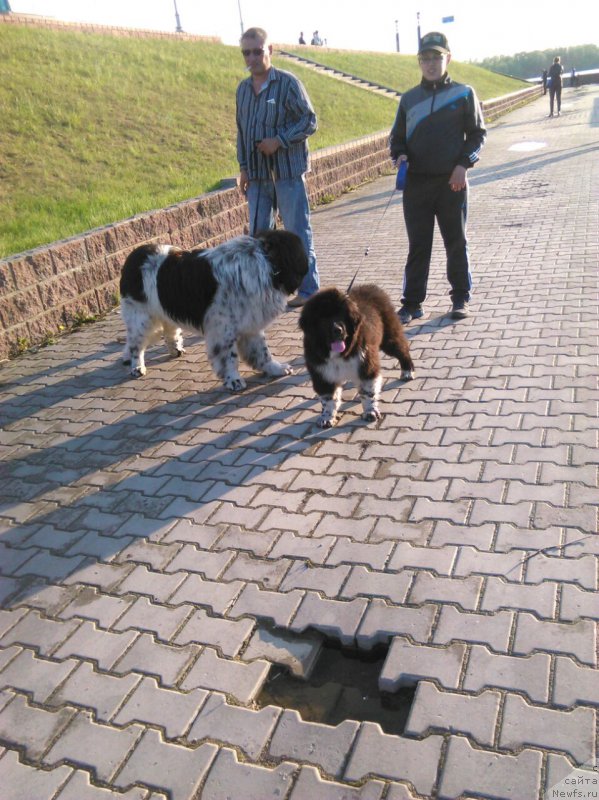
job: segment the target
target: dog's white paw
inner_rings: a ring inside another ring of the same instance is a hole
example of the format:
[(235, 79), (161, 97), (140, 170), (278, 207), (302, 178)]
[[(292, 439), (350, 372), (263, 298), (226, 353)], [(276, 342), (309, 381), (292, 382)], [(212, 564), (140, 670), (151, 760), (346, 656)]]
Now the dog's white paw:
[(224, 387), (228, 390), (232, 392), (239, 392), (245, 389), (247, 385), (244, 379), (240, 377), (232, 377), (224, 380)]
[(171, 352), (171, 356), (174, 358), (178, 358), (182, 356), (185, 352), (185, 348), (177, 348), (172, 351)]
[(362, 419), (368, 422), (374, 422), (382, 418), (382, 414), (378, 408), (374, 408), (369, 410), (362, 413)]
[(407, 381), (413, 380), (415, 377), (415, 372), (412, 370), (402, 370), (401, 373), (401, 379)]
[(145, 375), (147, 371), (145, 366), (139, 366), (132, 369), (131, 369), (130, 373), (132, 377), (137, 378), (141, 377)]
[(328, 416), (321, 416), (317, 419), (317, 425), (322, 429), (329, 429), (333, 427), (336, 423), (336, 418), (332, 418)]
[(293, 374), (293, 369), (290, 364), (273, 361), (267, 365), (264, 371), (264, 374), (269, 377), (280, 377), (285, 375), (289, 375)]

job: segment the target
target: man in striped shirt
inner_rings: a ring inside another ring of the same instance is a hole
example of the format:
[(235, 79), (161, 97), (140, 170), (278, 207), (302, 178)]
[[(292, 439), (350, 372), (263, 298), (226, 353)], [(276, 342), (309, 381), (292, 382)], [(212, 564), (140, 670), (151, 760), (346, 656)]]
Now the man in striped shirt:
[(288, 304), (292, 307), (300, 307), (319, 287), (319, 277), (310, 222), (310, 212), (305, 182), (305, 173), (310, 169), (307, 139), (317, 128), (316, 115), (302, 83), (292, 73), (274, 68), (271, 63), (272, 50), (266, 31), (260, 28), (250, 28), (241, 37), (241, 50), (250, 76), (239, 84), (236, 97), (237, 155), (240, 168), (240, 188), (248, 198), (251, 233), (274, 227), (278, 209), (286, 229), (300, 236), (308, 255), (309, 270), (297, 294)]

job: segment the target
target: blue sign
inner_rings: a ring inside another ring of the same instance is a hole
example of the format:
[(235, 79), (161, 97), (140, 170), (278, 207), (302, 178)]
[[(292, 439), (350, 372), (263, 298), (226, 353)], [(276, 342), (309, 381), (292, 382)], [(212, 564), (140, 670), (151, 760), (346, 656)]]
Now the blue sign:
[(454, 16), (446, 16), (448, 17), (443, 17), (442, 20), (443, 23), (449, 23), (454, 21)]

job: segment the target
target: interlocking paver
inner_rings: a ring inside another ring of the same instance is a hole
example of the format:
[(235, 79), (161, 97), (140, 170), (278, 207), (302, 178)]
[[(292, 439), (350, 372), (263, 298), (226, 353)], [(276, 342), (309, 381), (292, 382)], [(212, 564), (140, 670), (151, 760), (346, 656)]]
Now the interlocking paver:
[(250, 583), (245, 586), (227, 615), (230, 618), (236, 619), (247, 615), (272, 621), (276, 625), (280, 627), (286, 627), (297, 610), (303, 598), (305, 593), (299, 590), (295, 590), (282, 594), (272, 591), (263, 590), (256, 585)]
[(60, 766), (50, 771), (40, 771), (20, 762), (18, 752), (10, 750), (5, 752), (0, 759), (0, 784), (2, 788), (3, 800), (24, 800), (24, 787), (27, 787), (26, 791), (28, 796), (37, 800), (53, 800), (58, 790), (67, 782), (73, 771), (67, 766)]
[(184, 693), (159, 687), (155, 679), (144, 677), (137, 685), (117, 714), (113, 718), (113, 722), (119, 725), (125, 725), (133, 721), (158, 726), (164, 729), (166, 737), (173, 739), (184, 735), (208, 695), (205, 691), (197, 689)]
[(383, 691), (393, 692), (402, 686), (411, 686), (423, 679), (437, 680), (441, 685), (447, 688), (457, 688), (466, 650), (465, 644), (454, 644), (448, 647), (434, 647), (412, 643), (403, 637), (397, 637), (393, 640), (379, 677), (379, 688)]
[(92, 709), (97, 720), (107, 722), (122, 704), (127, 696), (140, 681), (140, 676), (132, 674), (122, 677), (96, 672), (88, 662), (81, 662), (76, 670), (71, 672), (66, 681), (52, 696), (48, 701), (49, 705), (59, 707), (66, 704), (77, 706), (81, 706)]
[(181, 683), (181, 688), (188, 690), (196, 688), (202, 688), (230, 694), (240, 703), (249, 703), (256, 697), (268, 675), (271, 665), (266, 661), (257, 659), (249, 663), (245, 663), (219, 657), (215, 650), (211, 648), (205, 648), (189, 672)]
[(226, 569), (222, 576), (225, 581), (232, 581), (238, 579), (260, 583), (268, 589), (277, 589), (281, 584), (290, 567), (294, 562), (289, 559), (279, 558), (281, 559), (260, 558), (254, 557), (246, 553), (240, 553)]
[(594, 757), (596, 750), (595, 714), (592, 709), (578, 708), (571, 711), (561, 711), (533, 706), (528, 703), (525, 699), (509, 693), (504, 706), (499, 743), (500, 748), (519, 750), (522, 745), (563, 751), (575, 760), (576, 764), (584, 764)]
[[(290, 800), (335, 800), (380, 800), (382, 794), (385, 789), (385, 785), (382, 781), (374, 780), (367, 781), (361, 788), (353, 788), (335, 781), (323, 780), (316, 768), (303, 765), (291, 792)], [(405, 795), (386, 795), (391, 800), (409, 800), (413, 797), (406, 791)]]
[(25, 692), (30, 692), (36, 703), (43, 704), (55, 690), (73, 671), (77, 666), (77, 662), (72, 659), (60, 662), (38, 657), (30, 649), (23, 649), (18, 654), (0, 673), (0, 685)]
[(515, 584), (496, 577), (491, 577), (487, 580), (480, 608), (484, 611), (497, 611), (501, 609), (508, 609), (529, 611), (544, 619), (552, 619), (555, 615), (557, 592), (558, 586), (557, 582), (546, 581), (537, 585)]
[(372, 571), (362, 566), (353, 566), (350, 574), (339, 595), (343, 599), (350, 599), (360, 596), (386, 598), (392, 603), (398, 605), (404, 602), (411, 584), (413, 577), (412, 573), (408, 571), (403, 571), (399, 573), (385, 573)]
[(405, 780), (412, 784), (418, 793), (427, 794), (431, 792), (436, 779), (436, 769), (443, 741), (441, 736), (429, 736), (420, 741), (384, 734), (378, 724), (366, 722), (361, 726), (344, 775), (347, 780), (358, 781), (370, 774), (394, 780)]
[(322, 598), (313, 592), (307, 592), (302, 601), (290, 626), (291, 630), (301, 633), (310, 628), (340, 640), (342, 644), (349, 645), (353, 644), (368, 604), (367, 600), (360, 598), (349, 601), (339, 601)]
[(468, 613), (448, 605), (442, 608), (439, 618), (436, 624), (432, 641), (436, 644), (446, 644), (453, 641), (462, 641), (485, 644), (493, 650), (502, 653), (507, 652), (514, 617), (513, 613), (506, 611), (499, 611), (494, 614), (488, 614)]
[(418, 736), (430, 731), (460, 733), (466, 734), (472, 739), (480, 744), (489, 746), (493, 744), (495, 728), (499, 712), (501, 693), (494, 691), (485, 691), (477, 696), (472, 696), (439, 690), (434, 684), (427, 681), (419, 681), (416, 693), (405, 730), (407, 734)]
[(242, 791), (244, 800), (264, 800), (268, 798), (284, 797), (292, 783), (292, 779), (298, 768), (297, 765), (285, 762), (273, 769), (239, 762), (234, 751), (224, 748), (219, 751), (204, 785), (203, 792), (207, 798), (213, 798), (217, 800), (224, 800), (229, 797), (234, 798), (239, 791), (239, 787), (243, 787)]
[(147, 789), (134, 787), (125, 793), (116, 792), (103, 788), (95, 786), (90, 783), (90, 777), (88, 773), (78, 770), (76, 770), (65, 786), (57, 796), (56, 800), (160, 800), (166, 796), (160, 794), (160, 796), (152, 794)]
[(580, 666), (570, 658), (557, 657), (556, 662), (553, 690), (553, 704), (560, 706), (569, 706), (581, 704), (587, 704), (599, 707), (599, 670)]
[(188, 620), (173, 640), (175, 644), (184, 645), (189, 643), (211, 645), (218, 648), (225, 656), (236, 656), (253, 631), (254, 624), (251, 620), (243, 619), (236, 622), (218, 617), (210, 616), (205, 610), (200, 609)]
[(580, 618), (588, 618), (599, 621), (599, 604), (597, 601), (597, 593), (582, 590), (577, 587), (566, 584), (562, 589), (559, 617), (563, 620), (568, 621), (574, 621)]
[(346, 720), (336, 726), (304, 721), (296, 710), (285, 710), (279, 718), (269, 749), (269, 755), (274, 758), (282, 758), (316, 765), (329, 775), (341, 778), (346, 758), (346, 754), (351, 748), (360, 726), (358, 722), (351, 720)]
[(192, 743), (209, 739), (240, 748), (251, 760), (258, 760), (274, 729), (282, 709), (273, 706), (266, 706), (258, 711), (228, 704), (223, 694), (211, 693), (187, 734), (188, 741)]
[(416, 547), (407, 542), (399, 542), (396, 546), (392, 556), (386, 568), (388, 571), (401, 570), (406, 568), (423, 569), (447, 576), (451, 574), (457, 551), (457, 547)]
[(143, 729), (137, 725), (132, 725), (122, 730), (109, 726), (96, 724), (88, 712), (78, 712), (70, 723), (44, 757), (44, 763), (51, 766), (59, 763), (63, 759), (93, 770), (100, 780), (110, 782), (132, 748), (142, 735)]
[(154, 730), (146, 730), (127, 762), (114, 781), (116, 786), (125, 788), (136, 783), (148, 784), (164, 790), (172, 800), (188, 800), (194, 796), (199, 785), (208, 771), (217, 751), (216, 745), (204, 744), (194, 750), (175, 744), (164, 742), (159, 733)]
[(475, 645), (471, 649), (463, 684), (463, 688), (468, 691), (478, 692), (487, 687), (496, 687), (525, 693), (531, 700), (540, 703), (547, 703), (549, 695), (549, 679), (551, 660), (548, 654), (539, 653), (526, 657), (519, 657), (494, 654), (484, 646)]
[(258, 627), (242, 655), (243, 660), (250, 661), (259, 658), (265, 658), (270, 661), (284, 666), (294, 675), (305, 679), (309, 678), (321, 651), (323, 638), (320, 634), (310, 633), (299, 636), (279, 631), (273, 632)]
[(515, 654), (526, 655), (537, 650), (542, 650), (558, 654), (573, 655), (582, 662), (594, 666), (596, 662), (596, 626), (591, 620), (581, 620), (571, 623), (561, 623), (538, 620), (528, 612), (518, 614), (513, 650)]
[(118, 674), (125, 674), (134, 671), (159, 677), (162, 683), (167, 686), (173, 686), (201, 651), (201, 647), (193, 645), (181, 646), (173, 646), (156, 641), (150, 634), (141, 634), (126, 653), (112, 667), (112, 671)]
[(93, 622), (85, 621), (80, 626), (67, 641), (62, 644), (53, 654), (55, 658), (63, 659), (72, 656), (94, 660), (102, 670), (110, 670), (116, 662), (134, 642), (138, 636), (137, 631), (129, 631), (121, 633), (114, 633), (98, 629)]
[(80, 587), (72, 601), (57, 615), (63, 619), (72, 619), (76, 618), (94, 620), (103, 628), (111, 628), (118, 618), (122, 616), (132, 604), (132, 600), (101, 593), (95, 587)]
[(308, 537), (302, 536), (298, 536), (291, 532), (284, 532), (278, 539), (268, 556), (268, 558), (280, 560), (282, 556), (287, 556), (297, 558), (302, 558), (316, 564), (324, 564), (336, 541), (335, 537), (331, 536)]
[(597, 590), (597, 575), (599, 563), (597, 558), (591, 555), (587, 555), (576, 558), (562, 558), (537, 554), (527, 562), (526, 583), (538, 583), (549, 580), (555, 580), (566, 583), (577, 583), (584, 589)]
[(183, 605), (174, 608), (152, 603), (147, 597), (139, 597), (111, 628), (115, 631), (139, 630), (154, 633), (159, 640), (170, 641), (176, 632), (183, 626), (192, 613), (191, 607)]
[[(41, 800), (192, 800), (192, 796), (300, 800), (405, 800), (436, 797), (536, 798), (567, 775), (590, 748), (590, 715), (597, 712), (596, 628), (599, 543), (597, 531), (596, 414), (596, 267), (598, 255), (592, 114), (599, 88), (585, 86), (566, 91), (562, 121), (545, 120), (545, 98), (512, 112), (509, 125), (493, 125), (481, 162), (471, 174), (477, 200), (470, 210), (470, 247), (475, 281), (469, 320), (448, 324), (444, 245), (436, 235), (424, 318), (407, 328), (417, 379), (400, 386), (398, 366), (385, 358), (381, 423), (364, 426), (350, 391), (337, 428), (320, 432), (315, 425), (316, 402), (302, 359), (296, 311), (282, 314), (266, 332), (274, 354), (293, 363), (297, 374), (270, 382), (244, 368), (249, 388), (236, 396), (221, 391), (199, 337), (188, 338), (186, 356), (171, 362), (158, 347), (148, 377), (128, 381), (119, 362), (123, 329), (117, 312), (52, 345), (1, 364), (3, 426), (0, 432), (0, 793), (3, 799), (22, 781)], [(293, 712), (253, 704), (273, 662), (308, 673), (317, 648), (302, 648), (313, 637), (377, 653), (376, 646), (389, 647), (380, 687), (420, 682), (406, 736), (388, 736), (374, 723), (362, 723), (350, 750), (336, 728), (303, 721)], [(381, 220), (381, 197), (393, 189), (390, 175), (315, 210), (312, 217), (323, 282), (346, 286), (366, 229), (379, 231), (359, 280), (379, 283), (399, 303), (402, 266), (408, 253), (398, 194)], [(509, 148), (529, 138), (543, 139), (542, 155), (522, 158)], [(118, 274), (124, 250), (108, 255), (111, 274)], [(65, 762), (34, 764), (56, 748)], [(96, 257), (105, 255), (99, 233), (90, 243)]]
[(283, 593), (294, 589), (319, 590), (329, 597), (337, 597), (350, 571), (350, 567), (345, 564), (334, 567), (313, 567), (303, 561), (295, 561), (291, 565), (279, 588)]
[(178, 589), (174, 593), (170, 599), (171, 604), (189, 603), (206, 606), (217, 614), (223, 614), (235, 601), (244, 585), (241, 581), (233, 581), (229, 583), (221, 583), (204, 579), (199, 575), (193, 574), (188, 576)]
[(0, 644), (5, 647), (14, 643), (37, 649), (42, 655), (50, 655), (59, 648), (59, 645), (75, 632), (80, 623), (72, 621), (57, 621), (43, 617), (40, 613), (34, 610), (20, 618), (16, 625), (11, 628), (0, 640)]
[(506, 799), (519, 797), (524, 798), (537, 797), (541, 781), (542, 754), (539, 750), (524, 749), (517, 755), (502, 755), (486, 750), (475, 748), (463, 737), (452, 737), (449, 743), (439, 788), (439, 797), (443, 800), (453, 800), (467, 794)]
[(483, 583), (482, 577), (459, 578), (452, 578), (429, 574), (424, 572), (418, 572), (408, 596), (408, 602), (419, 605), (428, 602), (442, 603), (447, 602), (456, 603), (464, 609), (472, 610), (477, 606)]
[[(38, 760), (51, 744), (54, 738), (59, 735), (70, 722), (75, 714), (74, 710), (65, 708), (52, 712), (29, 705), (24, 695), (16, 694), (0, 712), (0, 738), (5, 742), (10, 742), (24, 749), (27, 756), (30, 760)], [(7, 691), (6, 695), (10, 698), (11, 694)]]

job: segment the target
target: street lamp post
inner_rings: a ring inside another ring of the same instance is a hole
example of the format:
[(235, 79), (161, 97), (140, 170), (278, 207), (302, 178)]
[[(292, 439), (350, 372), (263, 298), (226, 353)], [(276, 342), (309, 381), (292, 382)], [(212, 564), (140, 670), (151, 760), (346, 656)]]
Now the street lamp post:
[(240, 0), (238, 0), (238, 6), (240, 22), (241, 30), (241, 34), (243, 37), (244, 31), (244, 27), (242, 17), (241, 3)]
[(174, 4), (176, 23), (176, 32), (181, 33), (183, 32), (183, 29), (181, 25), (180, 18), (178, 12), (176, 0), (174, 0)]
[(421, 37), (420, 20), (420, 12), (417, 12), (417, 29), (418, 47), (418, 51), (420, 48)]
[(395, 20), (395, 24), (396, 32), (395, 36), (396, 40), (396, 52), (399, 53), (400, 51), (399, 28), (398, 30), (398, 20)]

